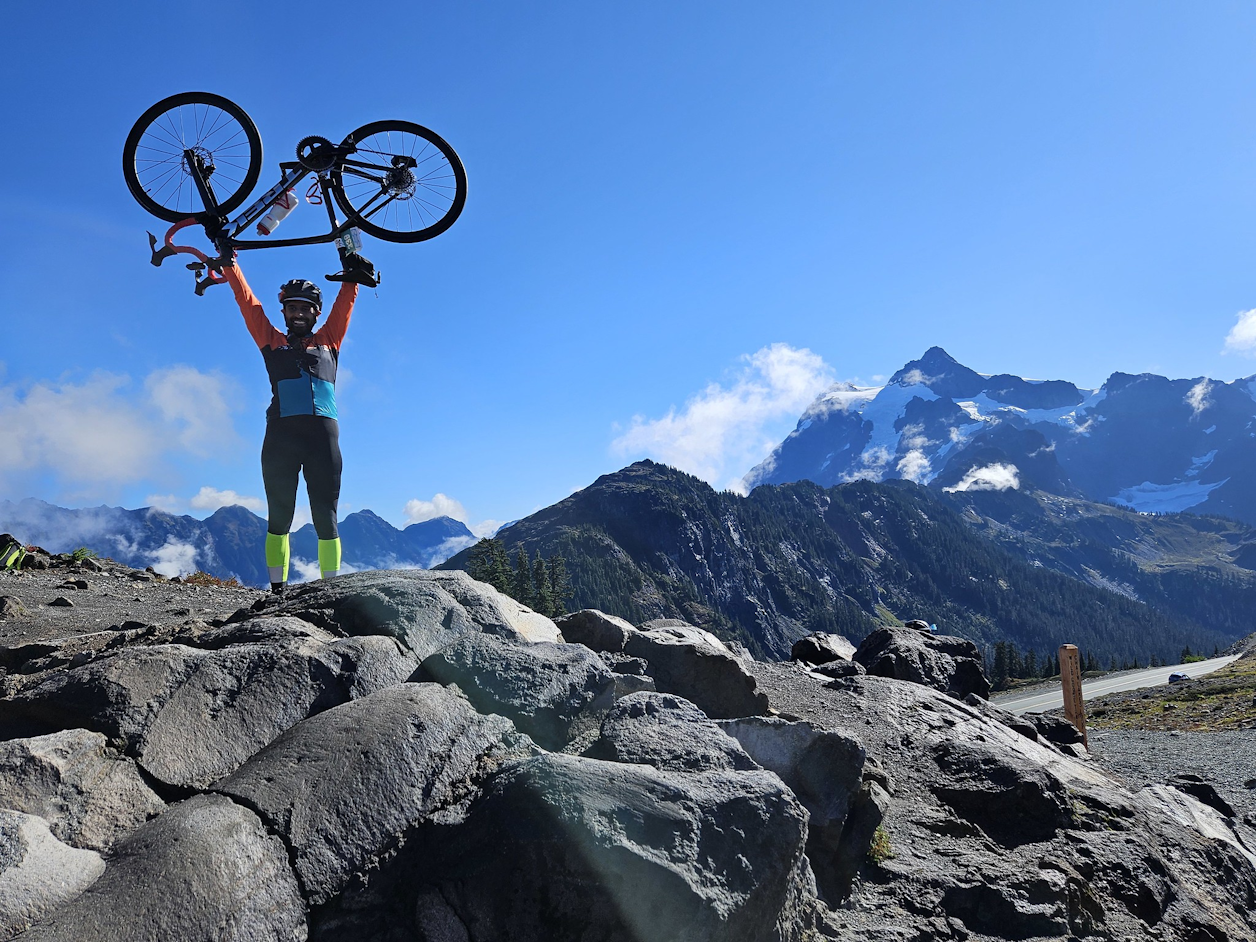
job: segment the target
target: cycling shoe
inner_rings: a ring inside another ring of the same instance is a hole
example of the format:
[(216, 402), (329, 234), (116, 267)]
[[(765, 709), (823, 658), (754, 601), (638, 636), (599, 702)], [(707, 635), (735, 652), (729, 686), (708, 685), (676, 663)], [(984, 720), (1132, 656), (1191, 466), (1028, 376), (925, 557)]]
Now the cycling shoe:
[(342, 258), (343, 270), (335, 274), (325, 276), (328, 281), (339, 282), (353, 282), (368, 287), (378, 287), (381, 277), (369, 260), (357, 254), (347, 254)]

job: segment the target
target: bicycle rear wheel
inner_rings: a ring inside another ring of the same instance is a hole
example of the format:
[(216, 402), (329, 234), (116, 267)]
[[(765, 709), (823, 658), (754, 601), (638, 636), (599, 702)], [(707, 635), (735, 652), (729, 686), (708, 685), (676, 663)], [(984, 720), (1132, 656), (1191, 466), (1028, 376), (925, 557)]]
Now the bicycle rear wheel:
[(394, 242), (419, 242), (442, 234), (455, 222), (464, 207), (467, 190), (466, 173), (461, 161), (450, 145), (429, 129), (408, 121), (383, 120), (366, 125), (349, 134), (344, 144), (353, 143), (356, 149), (331, 172), (331, 188), (337, 203), (355, 225), (375, 237)]
[(123, 171), (129, 190), (144, 209), (161, 219), (173, 222), (192, 217), (202, 220), (207, 217), (184, 153), (190, 149), (200, 156), (209, 170), (208, 179), (224, 216), (242, 204), (258, 181), (262, 165), (262, 141), (254, 123), (236, 103), (212, 93), (188, 92), (166, 98), (145, 111), (128, 134), (123, 150)]

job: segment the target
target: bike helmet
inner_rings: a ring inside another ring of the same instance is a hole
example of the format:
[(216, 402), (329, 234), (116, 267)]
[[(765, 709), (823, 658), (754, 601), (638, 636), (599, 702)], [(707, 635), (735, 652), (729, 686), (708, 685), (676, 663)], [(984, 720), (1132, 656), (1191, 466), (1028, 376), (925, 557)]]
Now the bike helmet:
[(279, 294), (279, 300), (281, 304), (290, 300), (304, 300), (310, 302), (317, 310), (321, 310), (322, 297), (320, 288), (313, 282), (302, 279), (293, 279), (282, 285)]

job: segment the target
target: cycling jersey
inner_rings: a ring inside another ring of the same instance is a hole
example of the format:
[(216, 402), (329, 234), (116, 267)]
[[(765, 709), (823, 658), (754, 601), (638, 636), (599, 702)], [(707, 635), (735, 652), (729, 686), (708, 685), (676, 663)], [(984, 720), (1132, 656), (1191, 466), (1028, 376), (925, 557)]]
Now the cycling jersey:
[(266, 317), (262, 306), (237, 266), (224, 267), (224, 274), (232, 288), (248, 329), (263, 356), (272, 389), (272, 401), (266, 412), (268, 420), (299, 415), (311, 415), (337, 419), (335, 384), (339, 350), (345, 336), (356, 298), (358, 284), (343, 282), (324, 325), (312, 334), (302, 338), (289, 338), (274, 327)]

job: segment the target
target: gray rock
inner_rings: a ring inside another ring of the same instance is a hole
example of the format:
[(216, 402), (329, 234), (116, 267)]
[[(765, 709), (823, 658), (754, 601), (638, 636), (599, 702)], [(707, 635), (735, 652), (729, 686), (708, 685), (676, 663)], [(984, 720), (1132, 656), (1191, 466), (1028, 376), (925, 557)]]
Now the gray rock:
[(657, 689), (653, 678), (636, 674), (626, 674), (614, 673), (614, 698), (619, 699), (639, 692), (656, 692)]
[(107, 851), (118, 838), (164, 810), (166, 806), (143, 781), (133, 761), (108, 748), (103, 734), (77, 729), (37, 737), (0, 742), (0, 805), (45, 819), (57, 839), (73, 847)]
[(104, 874), (88, 890), (22, 937), (22, 942), (46, 942), (50, 940), (113, 942), (146, 939), (174, 942), (248, 942), (267, 940), (298, 940), (306, 938), (305, 909), (282, 842), (267, 833), (254, 813), (219, 795), (201, 795), (179, 804), (142, 826), (117, 845)]
[(67, 597), (63, 596), (58, 596), (48, 603), (48, 605), (56, 607), (74, 607), (74, 602)]
[(0, 618), (18, 618), (28, 615), (28, 611), (19, 599), (13, 596), (4, 595), (0, 597)]
[[(801, 940), (810, 919), (805, 909), (813, 887), (805, 859), (806, 813), (776, 776), (764, 771), (667, 773), (642, 765), (627, 765), (549, 753), (517, 764), (496, 778), (453, 839), (429, 841), (405, 858), (404, 881), (411, 898), (431, 900), (433, 887), (449, 910), (436, 913), (442, 927), (455, 918), (469, 941), (591, 939), (619, 942), (683, 940), (687, 942)], [(431, 938), (438, 929), (434, 920), (416, 926), (418, 938)]]
[(869, 674), (923, 684), (961, 698), (972, 692), (984, 698), (989, 695), (989, 683), (982, 672), (980, 653), (972, 642), (957, 637), (928, 635), (909, 628), (881, 628), (867, 635), (852, 658), (864, 666)]
[(845, 660), (834, 660), (813, 668), (813, 673), (835, 679), (866, 674), (866, 669), (857, 662)]
[(859, 797), (866, 754), (862, 744), (851, 736), (817, 727), (805, 721), (792, 722), (776, 718), (751, 717), (722, 721), (718, 724), (737, 740), (755, 762), (778, 775), (806, 807), (810, 817), (807, 851), (820, 890), (826, 899), (835, 901), (845, 896), (852, 873), (843, 860), (862, 861), (872, 835), (852, 832), (845, 836), (848, 842), (863, 841), (860, 845), (842, 849), (844, 827), (853, 802)]
[(851, 661), (856, 650), (855, 645), (841, 635), (821, 632), (815, 632), (793, 643), (791, 650), (791, 659), (817, 665), (826, 664), (833, 661)]
[(422, 661), (419, 678), (458, 686), (478, 711), (510, 717), (517, 727), (547, 748), (558, 749), (567, 743), (572, 725), (585, 710), (608, 708), (613, 698), (614, 676), (601, 660), (584, 645), (547, 643), (519, 644), (475, 632)]
[(1007, 847), (1048, 840), (1073, 823), (1069, 790), (1047, 770), (1020, 754), (1003, 749), (987, 741), (947, 739), (935, 746), (934, 757), (943, 775), (933, 787), (933, 792), (962, 818), (975, 824), (994, 840)]
[[(352, 635), (388, 635), (398, 639), (422, 659), (470, 632), (484, 632), (517, 641), (561, 641), (555, 623), (512, 600), (487, 584), (477, 582), (462, 571), (395, 570), (352, 573), (330, 580), (320, 580), (291, 588), (281, 600), (264, 599), (260, 614), (294, 615), (333, 633)], [(238, 621), (251, 616), (252, 612), (241, 612), (232, 617)]]
[(529, 747), (504, 718), (479, 716), (456, 691), (433, 684), (403, 684), (329, 710), (293, 727), (214, 789), (255, 809), (287, 842), (308, 903), (317, 907), (341, 891), (351, 878), (378, 866), (380, 859), (395, 850), (414, 826), (433, 817), (455, 821), (463, 804), (476, 794), (476, 784), (508, 757), (521, 755)]
[(635, 629), (632, 625), (623, 619), (613, 615), (609, 615), (595, 609), (586, 609), (559, 617), (555, 622), (565, 641), (583, 644), (596, 652), (621, 653), (629, 637)]
[(0, 724), (0, 736), (30, 735), (58, 729), (89, 728), (125, 743), (127, 754), (135, 757), (145, 771), (167, 784), (200, 788), (227, 774), (285, 730), (307, 716), (370, 691), (372, 685), (361, 676), (400, 680), (414, 660), (401, 655), (388, 639), (374, 644), (345, 640), (329, 644), (310, 639), (232, 645), (218, 650), (203, 650), (175, 644), (127, 648), (73, 670), (58, 673), (13, 697)]
[(675, 695), (655, 693), (636, 693), (619, 700), (603, 720), (599, 737), (586, 753), (588, 757), (618, 762), (647, 764), (661, 770), (683, 772), (752, 770), (758, 767), (741, 745), (691, 703)]
[(43, 818), (0, 808), (0, 940), (10, 940), (79, 895), (95, 882), (106, 869), (101, 856), (93, 851), (72, 848), (56, 839)]
[(1236, 817), (1234, 808), (1219, 794), (1214, 786), (1195, 774), (1191, 773), (1179, 773), (1169, 778), (1168, 785), (1192, 796), (1204, 804), (1209, 806), (1228, 819)]
[(708, 633), (689, 626), (664, 626), (659, 630), (634, 632), (625, 645), (625, 654), (644, 659), (659, 691), (679, 695), (691, 701), (710, 718), (727, 718), (765, 714), (768, 708), (767, 697), (756, 690), (756, 679), (739, 659), (733, 656), (724, 645)]

